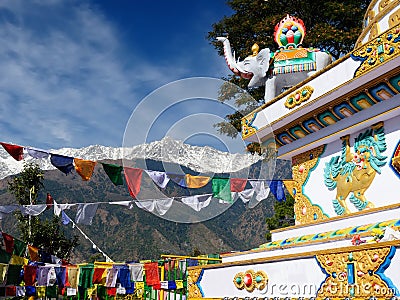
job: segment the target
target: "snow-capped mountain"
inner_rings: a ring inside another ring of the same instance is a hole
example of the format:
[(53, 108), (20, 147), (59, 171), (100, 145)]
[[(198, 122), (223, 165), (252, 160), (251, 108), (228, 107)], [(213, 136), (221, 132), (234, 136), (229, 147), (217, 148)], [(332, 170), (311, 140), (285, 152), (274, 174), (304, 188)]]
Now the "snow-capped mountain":
[[(164, 139), (147, 144), (143, 144), (128, 148), (116, 147), (118, 148), (99, 145), (92, 145), (78, 149), (72, 148), (50, 149), (50, 153), (96, 161), (106, 160), (115, 160), (122, 159), (126, 160), (137, 159), (149, 159), (171, 163), (179, 164), (198, 172), (206, 173), (210, 172), (215, 173), (236, 172), (253, 164), (261, 159), (259, 155), (243, 154), (234, 154), (220, 151), (208, 146), (203, 147), (186, 144), (181, 141), (175, 140), (169, 137), (165, 137)], [(56, 168), (51, 164), (50, 159), (36, 159), (29, 156), (26, 152), (23, 161), (16, 161), (0, 146), (0, 179), (18, 173), (22, 170), (24, 161), (28, 162), (32, 161), (38, 164), (44, 170), (52, 170)]]

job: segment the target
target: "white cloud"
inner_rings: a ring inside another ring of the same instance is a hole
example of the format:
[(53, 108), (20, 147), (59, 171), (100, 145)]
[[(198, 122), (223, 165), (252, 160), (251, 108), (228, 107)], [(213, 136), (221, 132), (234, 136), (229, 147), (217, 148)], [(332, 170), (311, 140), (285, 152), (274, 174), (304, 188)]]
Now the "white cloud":
[[(27, 2), (23, 1), (11, 1), (0, 4), (0, 73), (0, 114), (5, 128), (1, 128), (2, 139), (25, 145), (56, 147), (79, 146), (96, 143), (110, 145), (118, 145), (122, 140), (123, 131), (131, 111), (141, 96), (144, 86), (155, 87), (161, 82), (169, 82), (165, 66), (151, 64), (136, 57), (134, 51), (128, 52), (115, 27), (98, 11), (89, 5), (76, 2), (54, 1)], [(130, 60), (129, 67), (124, 64), (126, 60)], [(184, 72), (184, 68), (178, 68), (178, 72)], [(22, 131), (24, 135), (17, 135)]]

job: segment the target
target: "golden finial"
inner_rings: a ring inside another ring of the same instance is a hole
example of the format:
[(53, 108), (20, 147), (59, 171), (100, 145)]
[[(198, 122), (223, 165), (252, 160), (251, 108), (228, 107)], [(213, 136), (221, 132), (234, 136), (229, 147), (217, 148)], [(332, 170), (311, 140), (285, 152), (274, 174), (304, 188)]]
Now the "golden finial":
[(259, 52), (259, 47), (257, 43), (253, 43), (255, 44), (251, 47), (252, 52), (252, 56), (256, 56)]

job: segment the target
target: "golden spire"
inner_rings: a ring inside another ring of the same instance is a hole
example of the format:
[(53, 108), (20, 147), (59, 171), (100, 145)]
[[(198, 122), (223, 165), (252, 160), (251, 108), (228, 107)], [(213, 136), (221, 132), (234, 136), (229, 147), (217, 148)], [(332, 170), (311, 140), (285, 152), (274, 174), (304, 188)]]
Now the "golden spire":
[(252, 56), (256, 56), (259, 52), (259, 47), (257, 43), (256, 44), (255, 42), (251, 48), (252, 52)]

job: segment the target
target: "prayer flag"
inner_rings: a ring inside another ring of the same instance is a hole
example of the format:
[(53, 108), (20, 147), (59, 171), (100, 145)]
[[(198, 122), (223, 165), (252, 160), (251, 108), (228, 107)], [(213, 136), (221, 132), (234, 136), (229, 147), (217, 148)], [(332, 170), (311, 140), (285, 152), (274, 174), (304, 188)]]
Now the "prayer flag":
[(24, 242), (20, 240), (16, 239), (14, 239), (14, 248), (13, 253), (16, 255), (20, 256), (24, 256), (26, 251), (27, 244)]
[(26, 148), (28, 154), (34, 158), (39, 159), (44, 159), (49, 157), (50, 153), (44, 150), (32, 148)]
[(169, 209), (172, 205), (173, 201), (172, 197), (167, 199), (150, 200), (142, 201), (135, 201), (135, 204), (140, 208), (142, 208), (150, 212), (154, 212), (155, 210), (157, 211), (159, 215), (164, 215)]
[(63, 211), (61, 211), (61, 217), (63, 225), (68, 225), (71, 221), (71, 220), (67, 214)]
[(16, 286), (6, 286), (6, 290), (5, 295), (7, 297), (15, 297), (16, 295)]
[(182, 203), (183, 203), (189, 206), (195, 210), (195, 211), (199, 211), (203, 208), (208, 206), (210, 204), (212, 196), (210, 195), (196, 195), (194, 196), (184, 197), (181, 199)]
[(6, 143), (0, 142), (0, 143), (3, 147), (14, 159), (18, 161), (23, 160), (23, 147), (18, 145), (14, 145)]
[(150, 263), (145, 263), (144, 266), (146, 278), (146, 284), (149, 286), (153, 286), (160, 283), (160, 280), (158, 268), (158, 264), (157, 262), (154, 262)]
[(122, 166), (118, 166), (118, 165), (102, 163), (103, 168), (106, 173), (111, 181), (112, 181), (114, 185), (123, 185), (123, 181), (121, 171), (122, 173), (123, 168)]
[(22, 265), (11, 265), (11, 263), (8, 267), (8, 271), (6, 283), (8, 285), (19, 285), (22, 280), (21, 273)]
[(145, 171), (153, 181), (155, 184), (161, 188), (165, 188), (167, 185), (170, 179), (165, 172), (146, 170)]
[(61, 171), (67, 175), (68, 174), (74, 169), (74, 165), (73, 164), (74, 158), (56, 154), (51, 154), (50, 160), (53, 166), (54, 166)]
[(24, 268), (24, 279), (25, 285), (29, 286), (33, 286), (35, 284), (36, 278), (37, 266), (33, 265), (25, 265)]
[(96, 167), (96, 162), (94, 161), (81, 159), (79, 158), (74, 158), (75, 168), (76, 172), (80, 175), (83, 181), (88, 181), (91, 177), (94, 171), (95, 165)]
[(271, 191), (275, 197), (278, 202), (281, 202), (286, 200), (285, 194), (284, 191), (283, 181), (279, 180), (272, 180), (269, 186)]
[(39, 249), (31, 245), (28, 245), (28, 251), (30, 256), (30, 260), (33, 261), (39, 261)]
[(98, 205), (98, 203), (90, 203), (86, 204), (79, 204), (75, 220), (75, 223), (80, 224), (89, 225), (93, 224), (92, 223), (93, 218), (96, 213)]
[(93, 265), (89, 265), (85, 266), (81, 266), (79, 270), (79, 286), (85, 288), (89, 288), (93, 286), (93, 279), (94, 269)]
[(247, 179), (237, 178), (230, 178), (230, 186), (231, 192), (242, 192), (244, 190), (247, 183)]
[(204, 186), (209, 182), (211, 178), (207, 176), (195, 176), (188, 174), (186, 174), (185, 177), (186, 186), (189, 188), (199, 188)]
[(93, 280), (93, 284), (100, 284), (105, 282), (102, 282), (103, 276), (104, 273), (106, 269), (104, 268), (96, 268), (94, 269)]
[(124, 172), (129, 191), (130, 194), (135, 200), (137, 195), (140, 192), (140, 188), (142, 175), (143, 170), (142, 169), (136, 168), (124, 167)]
[(7, 253), (12, 254), (14, 249), (14, 238), (10, 235), (6, 233), (2, 232), (3, 239), (5, 244), (6, 250)]
[(185, 179), (185, 175), (181, 174), (177, 174), (167, 173), (167, 175), (170, 179), (171, 180), (177, 184), (181, 186), (186, 188), (187, 187)]
[(53, 206), (54, 200), (51, 195), (50, 193), (47, 193), (46, 199), (46, 203), (47, 209), (49, 209)]
[(212, 185), (213, 197), (217, 198), (229, 203), (232, 203), (232, 197), (230, 189), (230, 185), (229, 178), (216, 178), (216, 177), (212, 179)]

